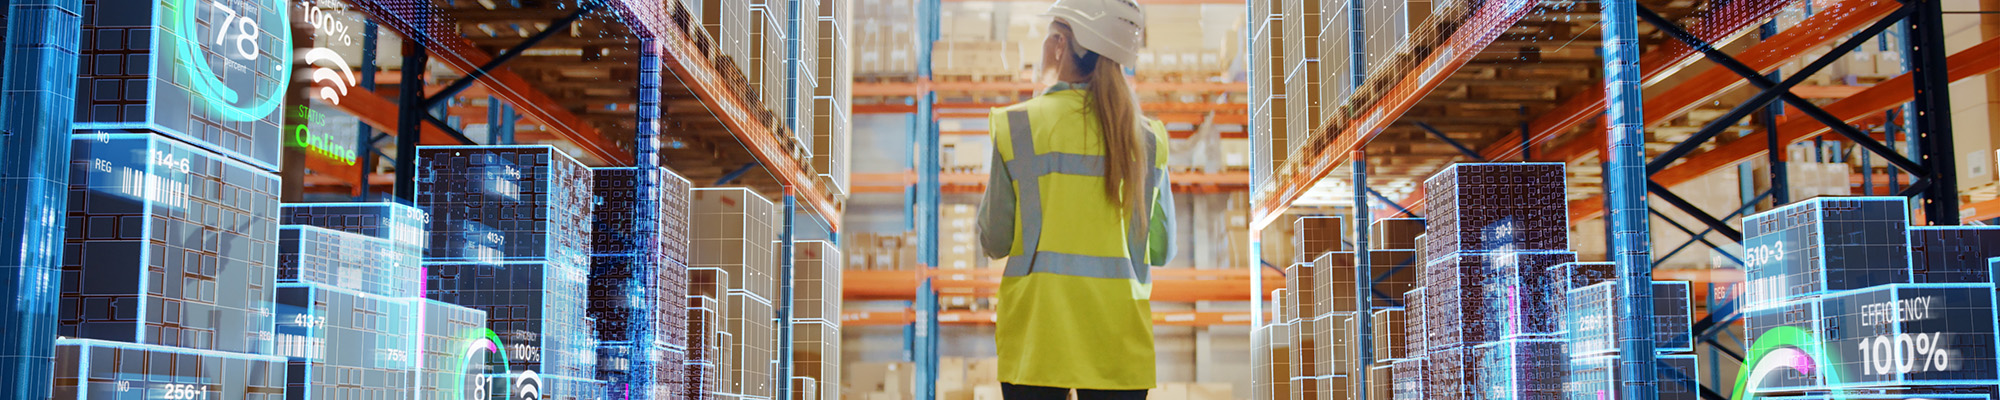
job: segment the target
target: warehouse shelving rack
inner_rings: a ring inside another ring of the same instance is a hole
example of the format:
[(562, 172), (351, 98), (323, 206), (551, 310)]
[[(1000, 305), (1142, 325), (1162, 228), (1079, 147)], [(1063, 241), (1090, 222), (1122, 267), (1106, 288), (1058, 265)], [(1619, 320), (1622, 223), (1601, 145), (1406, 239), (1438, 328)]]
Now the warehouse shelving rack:
[[(1698, 241), (1720, 251), (1724, 247), (1707, 238), (1712, 232), (1737, 242), (1742, 237), (1723, 220), (1752, 212), (1761, 201), (1789, 202), (1783, 172), (1764, 193), (1745, 193), (1741, 209), (1720, 219), (1709, 215), (1665, 188), (1766, 154), (1779, 171), (1785, 167), (1779, 149), (1830, 132), (1892, 163), (1889, 192), (1919, 198), (1929, 224), (1945, 225), (2000, 216), (2000, 202), (1989, 201), (1961, 208), (1951, 170), (1953, 149), (1943, 90), (1951, 81), (2000, 69), (2000, 41), (1990, 41), (1949, 56), (1944, 51), (1939, 1), (1875, 2), (1859, 1), (1815, 2), (1820, 8), (1782, 33), (1768, 23), (1760, 29), (1763, 41), (1732, 57), (1712, 44), (1771, 18), (1790, 1), (1730, 2), (1713, 11), (1664, 17), (1639, 2), (1665, 8), (1664, 2), (1602, 1), (1597, 9), (1556, 10), (1567, 14), (1598, 13), (1605, 50), (1600, 59), (1605, 84), (1568, 98), (1532, 118), (1526, 105), (1519, 128), (1477, 147), (1468, 146), (1430, 124), (1449, 119), (1406, 114), (1526, 17), (1573, 4), (1526, 1), (1469, 2), (1473, 8), (1463, 15), (1434, 15), (1432, 20), (1461, 21), (1433, 38), (1413, 32), (1411, 58), (1395, 71), (1373, 71), (1367, 82), (1381, 89), (1380, 95), (1348, 98), (1347, 112), (1317, 126), (1304, 144), (1254, 188), (1252, 237), (1278, 219), (1307, 189), (1339, 167), (1354, 168), (1356, 214), (1365, 218), (1370, 191), (1362, 149), (1387, 129), (1409, 127), (1451, 146), (1466, 160), (1539, 160), (1576, 162), (1600, 152), (1606, 180), (1605, 195), (1571, 201), (1572, 221), (1609, 214), (1620, 281), (1645, 282), (1656, 264), (1646, 239), (1648, 220), (1657, 215), (1693, 238), (1668, 256)], [(1865, 88), (1844, 89), (1840, 100), (1821, 107), (1801, 98), (1799, 83), (1863, 42), (1881, 36), (1898, 39), (1907, 72)], [(1741, 81), (1749, 80), (1757, 95), (1648, 161), (1642, 129), (1687, 111)], [(1726, 299), (1694, 326), (1698, 339), (1708, 342), (1742, 317)], [(1719, 132), (1754, 114), (1764, 130), (1690, 156)], [(1702, 223), (1700, 233), (1663, 215), (1645, 203), (1651, 193)], [(1654, 79), (1702, 59), (1720, 66), (1688, 79), (1659, 84)], [(1608, 134), (1586, 132), (1545, 152), (1536, 150), (1599, 118), (1608, 109)], [(1800, 62), (1806, 67), (1786, 79), (1774, 69), (1836, 39), (1842, 42), (1834, 50)], [(1640, 56), (1637, 45), (1641, 20), (1661, 34), (1663, 46)], [(1421, 191), (1393, 204), (1404, 213), (1420, 217)], [(1644, 340), (1623, 340), (1625, 354), (1652, 354)], [(1638, 90), (1643, 85), (1669, 85), (1658, 96), (1642, 103)], [(1872, 169), (1855, 180), (1872, 194), (1877, 180)], [(1647, 310), (1640, 306), (1620, 320), (1643, 321)], [(1622, 293), (1627, 302), (1646, 299), (1647, 292)], [(1855, 125), (1883, 127), (1881, 139)], [(1699, 19), (1691, 29), (1677, 25), (1691, 15)], [(1509, 41), (1512, 45), (1533, 46), (1536, 38)], [(1650, 376), (1625, 376), (1629, 382), (1650, 382)], [(1908, 186), (1896, 183), (1907, 172)], [(1251, 24), (1265, 17), (1253, 12)], [(1704, 387), (1704, 398), (1716, 396)], [(1784, 119), (1785, 114), (1809, 117)]]
[[(496, 111), (509, 114), (514, 108), (535, 119), (594, 158), (612, 166), (645, 165), (670, 166), (670, 161), (714, 162), (710, 160), (669, 160), (663, 150), (688, 147), (676, 139), (671, 147), (662, 139), (662, 128), (699, 129), (727, 132), (755, 161), (720, 176), (715, 185), (729, 184), (758, 166), (774, 177), (782, 195), (783, 213), (779, 235), (780, 249), (777, 374), (787, 377), (791, 372), (793, 246), (798, 237), (800, 203), (823, 224), (830, 239), (838, 243), (841, 206), (820, 178), (777, 133), (781, 124), (793, 132), (802, 120), (792, 116), (776, 121), (761, 121), (743, 99), (731, 93), (732, 88), (695, 39), (676, 27), (669, 8), (678, 2), (607, 0), (581, 0), (571, 11), (496, 56), (488, 55), (460, 33), (451, 13), (428, 1), (356, 0), (356, 8), (406, 38), (400, 107), (365, 91), (342, 108), (389, 132), (423, 132), (398, 138), (398, 154), (412, 154), (419, 143), (472, 144), (454, 125), (431, 111), (465, 93), (484, 93), (511, 106)], [(571, 32), (581, 18), (592, 13), (607, 15), (636, 37), (636, 96), (634, 130), (630, 147), (593, 128), (527, 80), (507, 68), (508, 64), (558, 33)], [(426, 87), (424, 71), (432, 57), (464, 76), (436, 91)], [(399, 157), (394, 189), (405, 199), (414, 194), (414, 157)], [(799, 69), (789, 66), (801, 54), (799, 38), (793, 34), (786, 42), (788, 85), (800, 84)], [(789, 32), (799, 32), (801, 0), (786, 0)], [(364, 191), (379, 179), (351, 172), (357, 191)], [(796, 85), (787, 89), (781, 108), (799, 102)], [(774, 393), (790, 393), (791, 379), (777, 379)], [(659, 182), (640, 182), (639, 193), (646, 193)], [(362, 144), (371, 150), (381, 135)], [(512, 131), (494, 137), (511, 142)], [(642, 226), (657, 216), (639, 216)], [(512, 125), (511, 117), (501, 121), (489, 121)], [(672, 118), (661, 118), (669, 110)]]

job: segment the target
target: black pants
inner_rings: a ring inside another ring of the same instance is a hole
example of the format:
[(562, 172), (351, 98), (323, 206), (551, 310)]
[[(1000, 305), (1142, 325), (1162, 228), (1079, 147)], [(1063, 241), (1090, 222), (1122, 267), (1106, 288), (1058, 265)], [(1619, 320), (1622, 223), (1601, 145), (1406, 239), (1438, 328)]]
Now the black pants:
[[(1071, 389), (1048, 387), (1019, 385), (1002, 383), (1002, 394), (1004, 400), (1068, 400)], [(1148, 390), (1102, 390), (1076, 389), (1077, 400), (1146, 400)]]

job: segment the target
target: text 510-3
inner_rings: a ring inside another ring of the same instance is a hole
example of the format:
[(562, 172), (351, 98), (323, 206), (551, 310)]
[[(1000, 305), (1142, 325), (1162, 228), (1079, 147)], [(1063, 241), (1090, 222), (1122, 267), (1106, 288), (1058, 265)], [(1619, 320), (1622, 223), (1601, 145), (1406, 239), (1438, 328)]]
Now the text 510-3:
[(1771, 244), (1752, 247), (1746, 249), (1746, 261), (1751, 266), (1763, 265), (1769, 263), (1783, 261), (1785, 249), (1785, 242), (1777, 242)]

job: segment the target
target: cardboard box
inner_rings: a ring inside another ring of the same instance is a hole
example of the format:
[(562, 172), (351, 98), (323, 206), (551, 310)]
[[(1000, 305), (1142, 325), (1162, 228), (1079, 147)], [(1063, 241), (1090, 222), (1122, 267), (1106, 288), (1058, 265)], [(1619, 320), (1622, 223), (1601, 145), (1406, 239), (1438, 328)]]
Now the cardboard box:
[(1179, 382), (1160, 382), (1156, 388), (1150, 390), (1147, 396), (1148, 400), (1189, 400), (1188, 393), (1188, 384)]
[(988, 384), (982, 384), (974, 387), (973, 392), (972, 400), (1003, 400), (1001, 388), (998, 383), (992, 383)]
[(1187, 385), (1187, 400), (1235, 400), (1234, 391), (1235, 385), (1231, 383), (1192, 383)]
[(968, 383), (975, 386), (986, 384), (992, 384), (997, 385), (999, 382), (999, 362), (997, 358), (980, 358), (971, 361), (973, 362), (968, 366), (966, 373), (966, 378)]

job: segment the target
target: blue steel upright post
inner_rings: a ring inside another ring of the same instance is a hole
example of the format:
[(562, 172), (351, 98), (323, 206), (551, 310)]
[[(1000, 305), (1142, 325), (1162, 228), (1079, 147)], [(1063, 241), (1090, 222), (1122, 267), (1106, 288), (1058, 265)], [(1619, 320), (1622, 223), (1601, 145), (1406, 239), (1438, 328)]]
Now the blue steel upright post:
[(4, 389), (7, 398), (40, 399), (49, 397), (53, 377), (60, 271), (68, 202), (72, 124), (74, 120), (76, 73), (82, 9), (80, 0), (12, 0), (6, 35), (4, 75), (0, 75), (0, 105), (7, 109), (0, 117), (0, 189), (0, 239), (0, 247), (10, 255), (0, 265), (0, 269), (9, 282), (0, 285), (0, 294), (15, 304), (0, 312), (0, 337), (10, 338), (0, 348), (0, 381), (14, 382)]
[(795, 228), (797, 213), (797, 206), (794, 188), (788, 186), (784, 188), (782, 198), (782, 225), (780, 229), (780, 247), (778, 257), (780, 264), (778, 281), (780, 294), (776, 312), (778, 332), (776, 382), (773, 398), (792, 398), (791, 385), (793, 369), (794, 306)]
[[(634, 132), (634, 187), (635, 197), (633, 247), (636, 254), (657, 254), (661, 245), (658, 241), (661, 217), (658, 213), (660, 177), (658, 154), (658, 135), (661, 111), (660, 87), (664, 72), (662, 57), (664, 42), (649, 37), (640, 41), (638, 66), (637, 123)], [(627, 389), (627, 399), (651, 399), (657, 394), (652, 385), (660, 385), (661, 377), (654, 375), (661, 370), (654, 365), (661, 361), (654, 356), (661, 332), (657, 332), (656, 312), (639, 312), (626, 328), (631, 331), (630, 380), (641, 384)], [(636, 267), (628, 287), (643, 288), (654, 297), (662, 297), (658, 287), (650, 287), (659, 275), (668, 271), (655, 257), (637, 257)], [(504, 124), (500, 121), (488, 121), (489, 128)], [(511, 143), (511, 131), (505, 134)]]
[(1367, 191), (1367, 158), (1364, 150), (1354, 150), (1352, 154), (1353, 206), (1354, 218), (1351, 226), (1355, 236), (1354, 243), (1356, 298), (1355, 333), (1357, 340), (1354, 346), (1357, 355), (1351, 375), (1353, 379), (1353, 398), (1359, 400), (1369, 400), (1368, 366), (1373, 364), (1372, 318), (1374, 295), (1374, 278), (1369, 240), (1370, 215)]
[(1624, 400), (1653, 400), (1659, 397), (1656, 382), (1657, 370), (1653, 323), (1649, 214), (1642, 100), (1637, 5), (1635, 0), (1607, 0), (1602, 2), (1603, 43), (1609, 152), (1604, 159), (1605, 200), (1612, 236), (1610, 252), (1618, 282), (1618, 305), (1615, 325), (1619, 352), (1617, 398)]
[[(938, 128), (934, 113), (936, 94), (926, 88), (917, 98), (918, 112), (914, 117), (916, 141), (921, 155), (917, 163), (919, 181), (916, 190), (916, 216), (920, 256), (926, 269), (934, 268), (938, 263), (938, 236), (941, 201), (940, 175), (941, 169), (941, 147)], [(917, 292), (916, 345), (914, 357), (917, 365), (915, 389), (915, 400), (935, 400), (939, 347), (938, 301), (932, 278), (924, 277)], [(928, 80), (932, 76), (931, 60), (933, 43), (937, 41), (940, 34), (939, 20), (941, 4), (940, 0), (920, 0), (917, 5), (918, 47), (917, 67), (920, 79)]]

